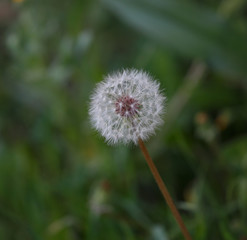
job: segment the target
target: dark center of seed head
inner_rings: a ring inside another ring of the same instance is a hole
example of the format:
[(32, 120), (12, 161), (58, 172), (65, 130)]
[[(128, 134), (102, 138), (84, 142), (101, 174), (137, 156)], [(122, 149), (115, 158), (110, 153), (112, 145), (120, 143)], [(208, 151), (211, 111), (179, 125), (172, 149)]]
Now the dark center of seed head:
[(122, 96), (118, 98), (115, 104), (115, 109), (116, 113), (123, 117), (132, 117), (137, 114), (138, 111), (141, 105), (138, 102), (138, 101), (131, 97), (127, 96)]

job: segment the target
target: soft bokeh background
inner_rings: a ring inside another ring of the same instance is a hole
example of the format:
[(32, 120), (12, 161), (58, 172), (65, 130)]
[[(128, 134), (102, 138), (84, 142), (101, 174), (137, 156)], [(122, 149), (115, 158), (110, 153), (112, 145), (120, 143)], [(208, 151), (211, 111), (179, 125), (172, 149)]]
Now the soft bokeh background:
[(193, 238), (203, 240), (247, 240), (247, 234), (247, 20), (247, 4), (245, 0), (101, 0), (22, 0), (8, 1), (0, 0), (0, 198), (0, 240), (100, 240), (125, 239), (178, 240), (183, 238), (174, 219), (166, 205), (138, 148), (133, 146), (107, 146), (104, 141), (90, 126), (88, 118), (88, 105), (90, 93), (105, 74), (123, 68), (134, 68), (147, 70), (160, 81), (168, 98), (165, 124), (147, 144), (151, 154), (177, 205)]

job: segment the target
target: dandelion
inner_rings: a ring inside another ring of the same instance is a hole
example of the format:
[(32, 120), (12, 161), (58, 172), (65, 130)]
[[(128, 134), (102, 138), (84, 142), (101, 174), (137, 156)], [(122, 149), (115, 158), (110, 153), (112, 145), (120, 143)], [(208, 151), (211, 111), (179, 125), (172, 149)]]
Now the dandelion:
[(165, 98), (159, 89), (159, 83), (153, 79), (150, 75), (142, 71), (132, 70), (124, 70), (107, 76), (103, 82), (99, 83), (91, 98), (90, 109), (89, 113), (92, 124), (110, 144), (115, 144), (120, 142), (124, 143), (128, 143), (132, 142), (138, 144), (152, 173), (159, 188), (179, 225), (186, 240), (191, 240), (190, 235), (161, 177), (143, 142), (145, 140), (150, 136), (154, 134), (156, 128), (160, 126), (163, 123), (162, 116), (164, 112), (164, 106)]
[(164, 104), (165, 98), (161, 93), (159, 89), (159, 83), (146, 73), (142, 71), (132, 70), (124, 70), (107, 76), (104, 81), (98, 84), (95, 91), (92, 96), (92, 100), (90, 106), (90, 115), (92, 124), (105, 138), (110, 144), (115, 144), (120, 142), (125, 143), (133, 142), (137, 145), (139, 137), (140, 138), (145, 141), (150, 136), (154, 134), (155, 129), (163, 123), (162, 116), (164, 109)]

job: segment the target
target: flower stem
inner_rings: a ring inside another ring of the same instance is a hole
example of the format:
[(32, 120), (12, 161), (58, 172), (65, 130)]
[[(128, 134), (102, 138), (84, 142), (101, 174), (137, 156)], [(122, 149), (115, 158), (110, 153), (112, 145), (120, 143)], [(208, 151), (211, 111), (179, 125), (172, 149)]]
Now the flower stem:
[(183, 234), (186, 240), (192, 240), (192, 239), (180, 215), (168, 191), (166, 186), (163, 181), (153, 161), (149, 154), (147, 149), (144, 144), (142, 140), (139, 138), (138, 142), (141, 150), (152, 173), (158, 186), (164, 197), (176, 220), (180, 227), (181, 231)]

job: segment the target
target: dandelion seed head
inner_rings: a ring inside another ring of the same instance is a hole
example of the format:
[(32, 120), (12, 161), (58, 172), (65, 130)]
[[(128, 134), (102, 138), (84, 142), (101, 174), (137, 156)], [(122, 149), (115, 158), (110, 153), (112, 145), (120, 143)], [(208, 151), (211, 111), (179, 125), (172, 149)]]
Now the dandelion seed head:
[(156, 128), (160, 126), (163, 122), (162, 118), (164, 110), (164, 104), (165, 98), (161, 93), (159, 89), (159, 83), (153, 79), (150, 75), (145, 72), (132, 69), (133, 70), (125, 70), (106, 76), (104, 80), (98, 84), (91, 98), (89, 114), (91, 122), (95, 129), (97, 129), (109, 144), (124, 143), (134, 142), (136, 145), (140, 137), (144, 141), (154, 134)]

